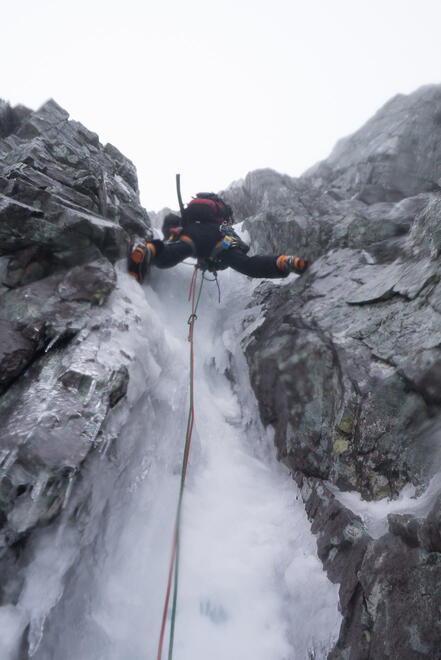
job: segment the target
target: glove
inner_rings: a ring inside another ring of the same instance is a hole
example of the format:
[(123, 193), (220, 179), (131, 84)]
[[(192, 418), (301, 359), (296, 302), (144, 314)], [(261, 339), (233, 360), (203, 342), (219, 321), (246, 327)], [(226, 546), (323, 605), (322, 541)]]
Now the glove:
[(129, 274), (133, 276), (138, 282), (142, 283), (146, 273), (149, 264), (156, 255), (156, 249), (153, 243), (144, 241), (136, 244), (132, 250), (130, 255), (128, 258), (128, 268)]
[(287, 274), (293, 272), (297, 274), (301, 274), (305, 272), (310, 266), (310, 262), (299, 257), (295, 257), (290, 255), (281, 255), (277, 260), (277, 266), (282, 272)]

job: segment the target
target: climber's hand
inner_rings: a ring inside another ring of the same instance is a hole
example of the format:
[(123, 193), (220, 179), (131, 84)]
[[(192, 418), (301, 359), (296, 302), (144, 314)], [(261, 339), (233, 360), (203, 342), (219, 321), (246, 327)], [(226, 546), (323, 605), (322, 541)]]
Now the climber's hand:
[(156, 253), (155, 246), (151, 243), (145, 242), (137, 242), (133, 248), (128, 258), (128, 268), (129, 274), (133, 276), (137, 281), (141, 283), (145, 276), (148, 266)]
[(310, 266), (310, 262), (306, 260), (299, 257), (295, 257), (291, 255), (281, 255), (277, 260), (277, 265), (280, 270), (287, 274), (293, 272), (297, 274), (301, 274), (305, 272)]

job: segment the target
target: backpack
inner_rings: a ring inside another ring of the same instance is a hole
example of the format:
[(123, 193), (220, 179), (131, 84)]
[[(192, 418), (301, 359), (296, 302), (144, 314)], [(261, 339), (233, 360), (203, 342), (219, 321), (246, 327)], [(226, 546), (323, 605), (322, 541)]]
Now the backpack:
[(198, 193), (188, 204), (183, 214), (183, 226), (193, 223), (209, 223), (221, 225), (224, 223), (232, 223), (233, 216), (231, 207), (227, 204), (215, 193)]

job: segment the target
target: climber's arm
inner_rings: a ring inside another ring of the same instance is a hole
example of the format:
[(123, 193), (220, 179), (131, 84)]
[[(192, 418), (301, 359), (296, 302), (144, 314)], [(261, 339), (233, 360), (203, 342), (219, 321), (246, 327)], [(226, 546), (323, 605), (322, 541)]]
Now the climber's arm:
[(181, 235), (178, 240), (162, 243), (162, 249), (158, 251), (158, 252), (152, 263), (159, 268), (170, 268), (189, 257), (194, 256), (195, 252), (193, 241), (188, 237), (184, 235)]
[(148, 265), (152, 263), (159, 268), (169, 268), (174, 266), (188, 257), (195, 255), (194, 242), (188, 237), (182, 234), (178, 240), (165, 242), (158, 239), (148, 241), (138, 242), (132, 251), (128, 259), (128, 268), (129, 272), (137, 281), (142, 282), (145, 276)]

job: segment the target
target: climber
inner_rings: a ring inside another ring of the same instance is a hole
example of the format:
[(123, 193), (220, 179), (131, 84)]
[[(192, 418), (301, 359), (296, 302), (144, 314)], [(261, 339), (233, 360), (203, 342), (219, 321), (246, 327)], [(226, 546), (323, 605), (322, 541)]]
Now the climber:
[(147, 268), (151, 263), (160, 268), (169, 268), (189, 257), (197, 257), (199, 268), (213, 272), (230, 267), (245, 275), (257, 278), (285, 278), (292, 272), (298, 274), (304, 273), (310, 265), (308, 261), (291, 255), (268, 256), (264, 255), (248, 257), (249, 246), (243, 242), (233, 229), (233, 216), (231, 207), (214, 193), (198, 193), (183, 211), (182, 217), (169, 213), (164, 219), (162, 229), (165, 241), (157, 239), (138, 241), (128, 259), (128, 272), (139, 281), (143, 281)]

